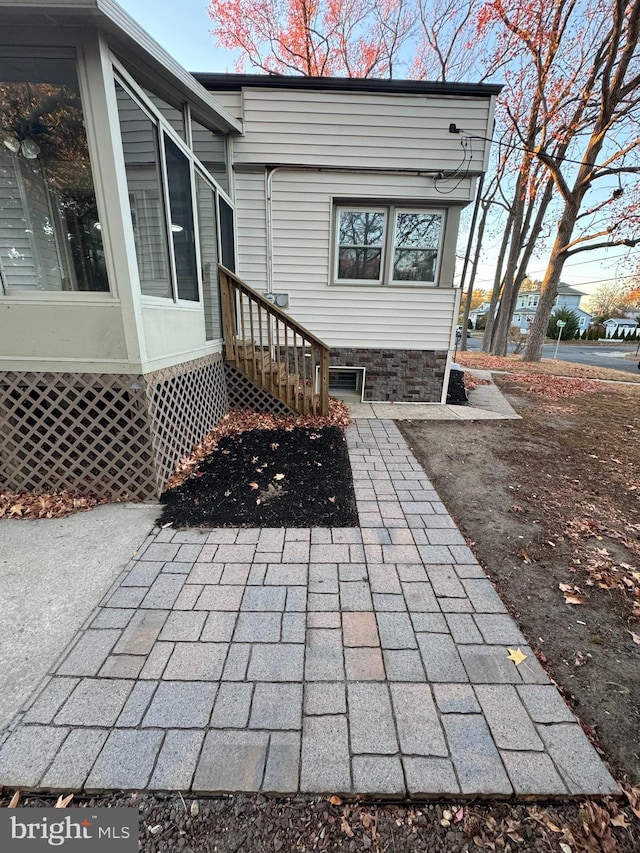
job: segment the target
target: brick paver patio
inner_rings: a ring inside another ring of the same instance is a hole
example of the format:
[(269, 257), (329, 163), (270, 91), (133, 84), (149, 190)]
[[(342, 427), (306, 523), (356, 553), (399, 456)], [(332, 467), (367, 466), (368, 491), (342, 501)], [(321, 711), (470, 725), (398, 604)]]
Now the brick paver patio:
[[(0, 785), (31, 789), (152, 789), (202, 792), (337, 793), (421, 798), (448, 794), (550, 797), (617, 792), (617, 786), (530, 649), (392, 421), (361, 420), (347, 432), (361, 528), (352, 529), (221, 529), (210, 531), (155, 530), (101, 604), (37, 696), (15, 722), (0, 750)], [(528, 657), (517, 666), (509, 657), (509, 649), (519, 649)]]

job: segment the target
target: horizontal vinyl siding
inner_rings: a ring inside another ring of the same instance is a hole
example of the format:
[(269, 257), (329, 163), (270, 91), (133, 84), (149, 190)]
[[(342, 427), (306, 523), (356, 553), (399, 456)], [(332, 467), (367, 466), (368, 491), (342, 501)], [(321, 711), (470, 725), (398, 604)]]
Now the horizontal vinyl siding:
[[(395, 201), (411, 201), (442, 209), (452, 198), (434, 193), (432, 181), (404, 176), (381, 176), (372, 182), (370, 175), (305, 172), (290, 170), (274, 174), (272, 196), (274, 257), (274, 291), (290, 293), (290, 314), (331, 346), (412, 349), (449, 349), (456, 291), (449, 287), (357, 286), (329, 286), (329, 269), (331, 253), (332, 197), (357, 198), (373, 197)], [(245, 248), (240, 244), (241, 257)]]
[(215, 91), (211, 93), (217, 103), (227, 110), (235, 119), (242, 119), (242, 93), (239, 91)]
[(266, 290), (267, 286), (265, 196), (265, 178), (263, 173), (237, 174), (235, 180), (237, 237), (238, 249), (238, 274), (249, 285), (260, 291)]
[(487, 136), (490, 101), (484, 98), (363, 93), (271, 90), (246, 88), (243, 93), (245, 134), (234, 140), (234, 163), (275, 163), (455, 171), (464, 164), (464, 169), (481, 170), (486, 142), (468, 139), (466, 156), (461, 144), (462, 137), (448, 132), (449, 123), (455, 123), (468, 135)]

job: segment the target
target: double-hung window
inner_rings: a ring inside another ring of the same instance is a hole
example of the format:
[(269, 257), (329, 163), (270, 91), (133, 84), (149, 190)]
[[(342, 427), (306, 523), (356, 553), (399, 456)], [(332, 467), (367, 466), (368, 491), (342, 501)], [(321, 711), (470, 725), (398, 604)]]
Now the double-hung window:
[(392, 205), (344, 205), (335, 207), (335, 236), (333, 281), (338, 284), (433, 285), (437, 283), (444, 227), (444, 211)]

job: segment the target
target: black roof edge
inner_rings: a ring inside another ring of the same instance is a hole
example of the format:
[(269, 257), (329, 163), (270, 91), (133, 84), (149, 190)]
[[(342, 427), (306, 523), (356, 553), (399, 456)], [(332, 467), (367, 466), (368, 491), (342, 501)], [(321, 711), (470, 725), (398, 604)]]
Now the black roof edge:
[(208, 90), (236, 91), (246, 87), (310, 90), (323, 90), (392, 93), (428, 95), (448, 95), (488, 97), (499, 94), (503, 87), (501, 84), (462, 83), (414, 80), (300, 76), (245, 74), (233, 74), (198, 72), (191, 72), (193, 77)]

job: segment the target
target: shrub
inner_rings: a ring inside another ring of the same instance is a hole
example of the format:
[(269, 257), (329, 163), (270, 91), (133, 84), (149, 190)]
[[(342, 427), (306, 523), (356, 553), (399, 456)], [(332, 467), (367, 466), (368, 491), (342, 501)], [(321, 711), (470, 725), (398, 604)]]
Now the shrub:
[(565, 325), (561, 330), (560, 340), (570, 340), (574, 338), (579, 330), (580, 319), (578, 314), (570, 309), (562, 307), (556, 310), (550, 317), (547, 332), (549, 338), (557, 339), (559, 330), (557, 323), (559, 321), (564, 321)]

